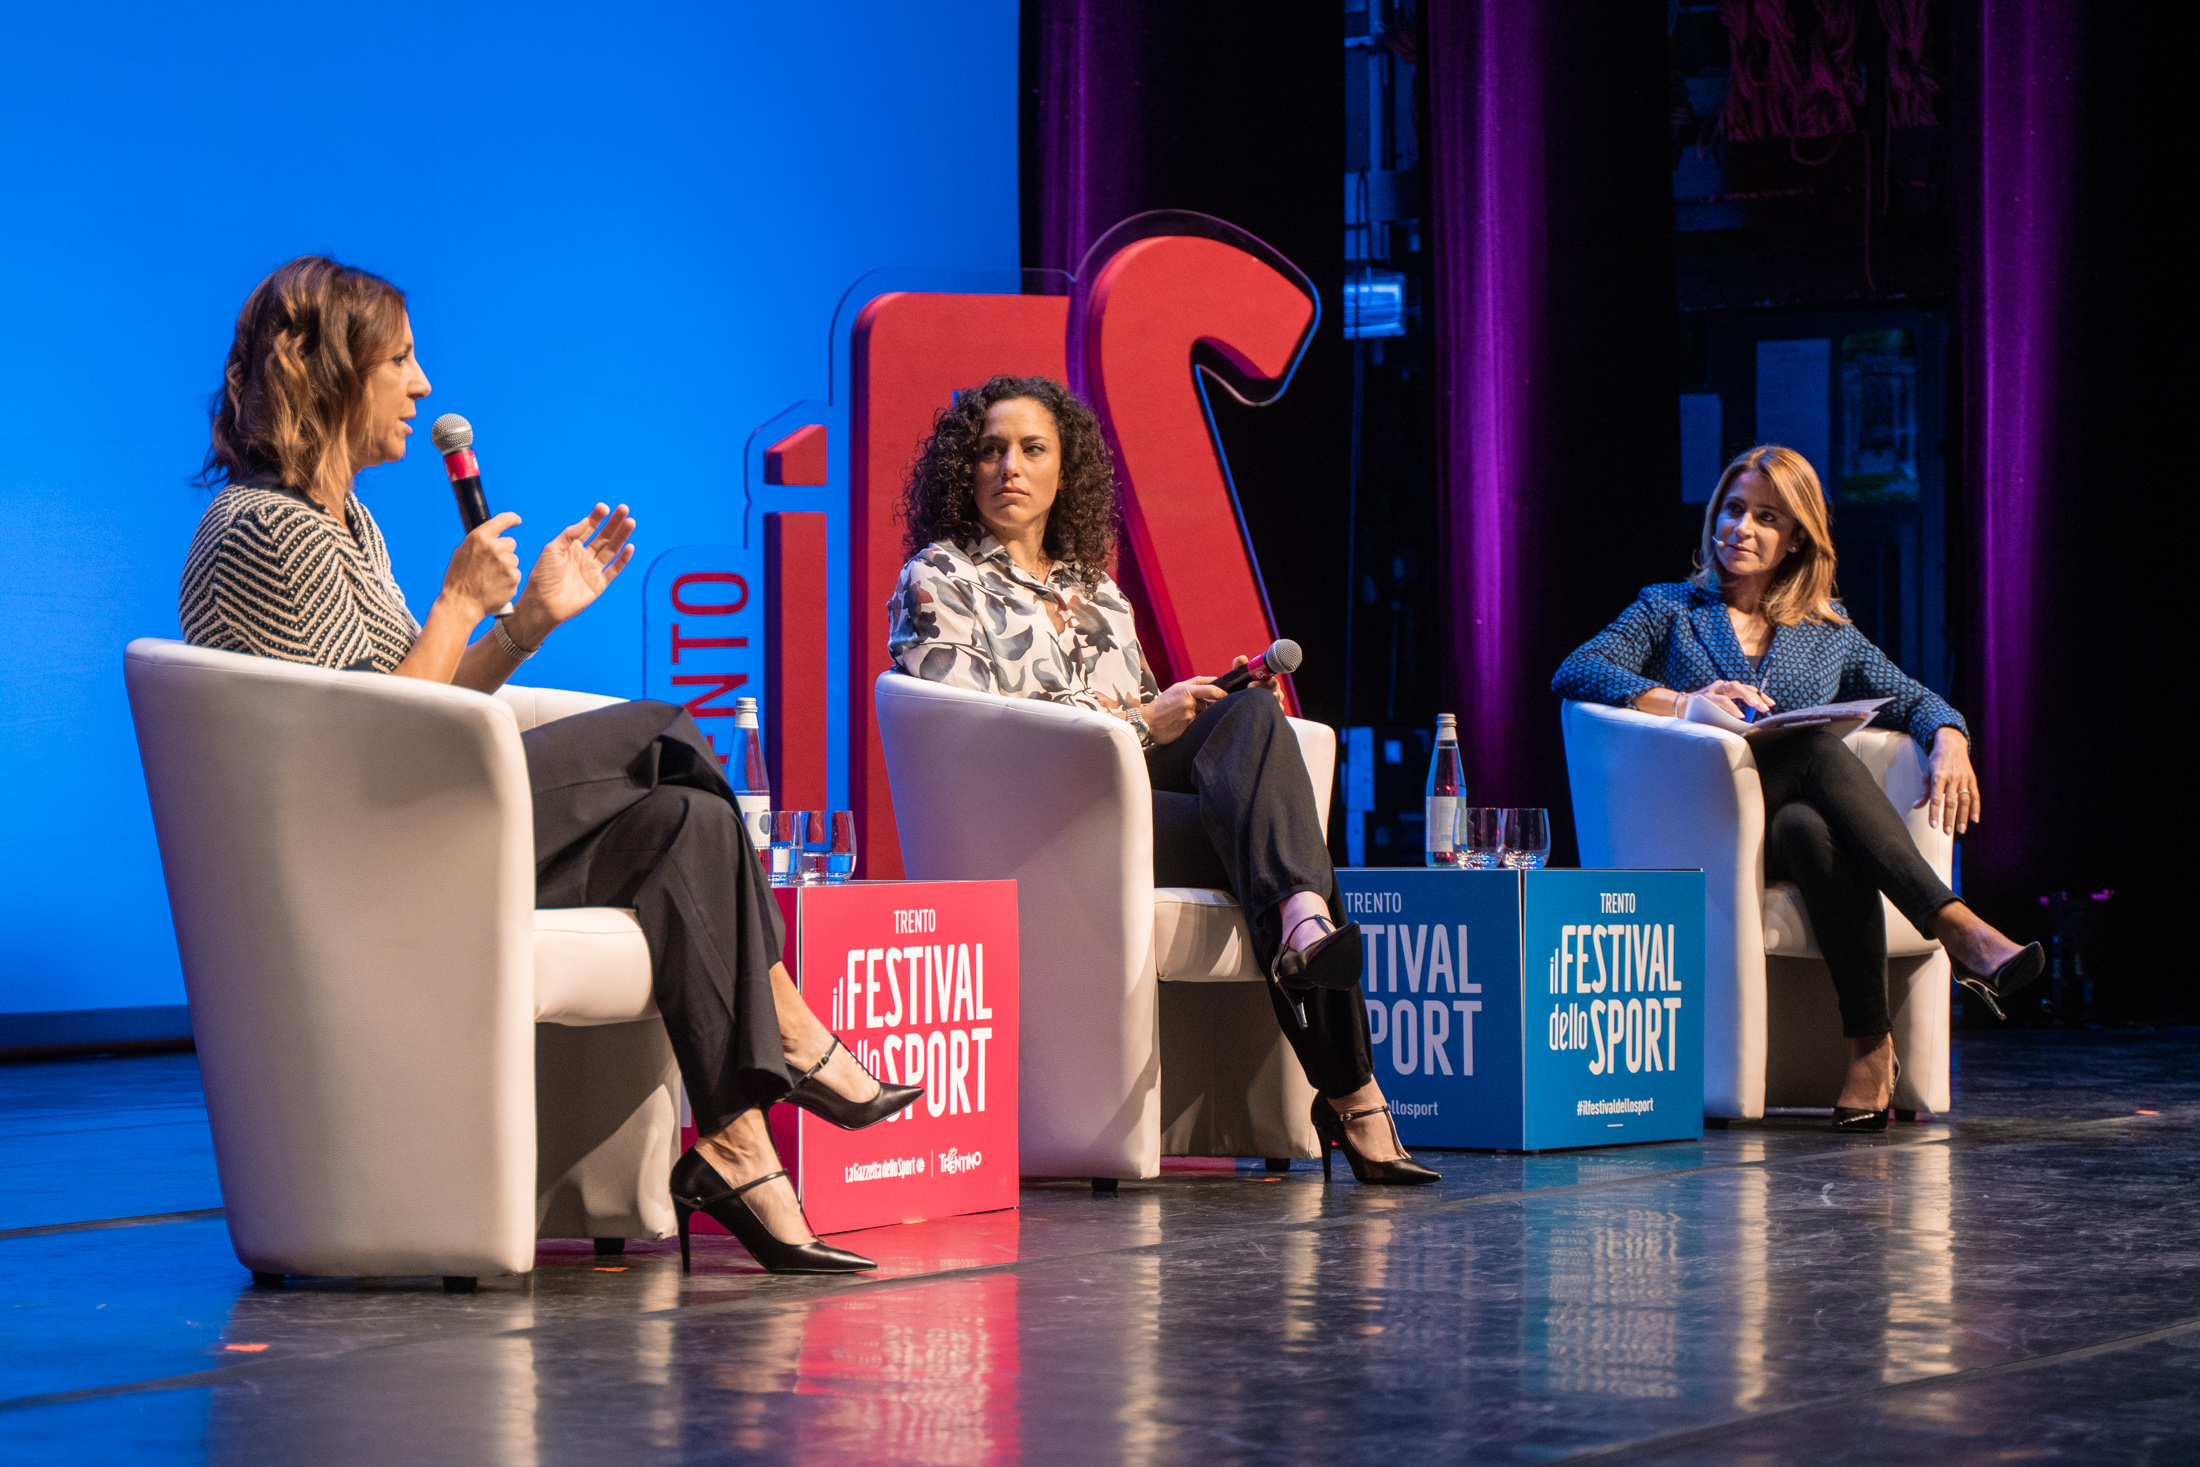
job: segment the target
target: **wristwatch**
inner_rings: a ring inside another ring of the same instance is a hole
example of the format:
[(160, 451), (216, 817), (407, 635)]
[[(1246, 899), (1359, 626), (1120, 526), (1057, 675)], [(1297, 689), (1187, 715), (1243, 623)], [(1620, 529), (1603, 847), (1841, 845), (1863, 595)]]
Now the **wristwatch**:
[(1125, 705), (1123, 710), (1127, 721), (1133, 726), (1142, 747), (1155, 747), (1155, 741), (1150, 728), (1143, 716), (1142, 703), (1137, 705)]

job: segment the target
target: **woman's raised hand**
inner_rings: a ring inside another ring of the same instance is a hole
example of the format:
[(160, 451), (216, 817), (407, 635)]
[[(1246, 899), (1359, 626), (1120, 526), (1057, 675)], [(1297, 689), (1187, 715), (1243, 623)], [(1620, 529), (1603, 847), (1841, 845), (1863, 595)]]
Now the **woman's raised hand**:
[(1691, 695), (1702, 697), (1730, 715), (1738, 718), (1742, 717), (1742, 705), (1747, 704), (1762, 713), (1772, 713), (1776, 701), (1753, 685), (1733, 680), (1715, 679)]
[(630, 540), (637, 524), (624, 503), (612, 509), (599, 502), (583, 520), (569, 526), (544, 547), (527, 582), (527, 594), (517, 611), (527, 612), (531, 632), (539, 637), (588, 607), (626, 567), (635, 552)]
[(1145, 705), (1143, 715), (1154, 741), (1158, 744), (1171, 743), (1184, 732), (1207, 705), (1228, 695), (1214, 685), (1215, 679), (1209, 676), (1199, 676), (1173, 685), (1159, 694), (1152, 702)]
[(465, 624), (469, 626), (504, 606), (519, 588), (520, 574), (516, 541), (504, 533), (521, 522), (519, 514), (504, 511), (469, 532), (454, 553), (446, 573), (442, 596), (450, 598), (460, 610), (472, 613)]

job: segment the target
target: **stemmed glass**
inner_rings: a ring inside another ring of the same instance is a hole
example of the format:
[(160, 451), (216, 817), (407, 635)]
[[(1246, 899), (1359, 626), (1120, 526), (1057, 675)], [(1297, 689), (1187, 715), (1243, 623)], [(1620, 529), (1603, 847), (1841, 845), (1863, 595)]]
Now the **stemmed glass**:
[(1547, 812), (1544, 808), (1516, 807), (1503, 811), (1501, 864), (1508, 869), (1537, 870), (1547, 865), (1550, 843)]

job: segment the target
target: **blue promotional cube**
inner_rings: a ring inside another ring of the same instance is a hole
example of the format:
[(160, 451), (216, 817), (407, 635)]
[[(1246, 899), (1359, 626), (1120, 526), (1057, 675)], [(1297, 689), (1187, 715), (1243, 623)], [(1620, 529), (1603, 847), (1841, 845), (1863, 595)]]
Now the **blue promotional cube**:
[(1406, 1146), (1532, 1150), (1694, 1138), (1702, 1134), (1703, 876), (1696, 871), (1340, 869), (1345, 916), (1361, 926), (1365, 955), (1363, 974), (1375, 1070)]

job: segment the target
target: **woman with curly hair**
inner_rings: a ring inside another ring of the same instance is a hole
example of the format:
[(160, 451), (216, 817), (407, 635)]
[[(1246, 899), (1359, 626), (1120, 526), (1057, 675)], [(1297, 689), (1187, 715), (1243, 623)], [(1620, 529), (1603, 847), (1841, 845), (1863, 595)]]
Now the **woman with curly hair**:
[(1141, 650), (1128, 601), (1106, 571), (1114, 556), (1118, 511), (1112, 462), (1093, 412), (1058, 382), (1042, 377), (996, 376), (940, 412), (912, 467), (903, 502), (909, 557), (889, 604), (889, 651), (902, 671), (928, 680), (1002, 696), (1039, 698), (1105, 713), (1128, 724), (1143, 747), (1153, 791), (1156, 884), (1224, 888), (1236, 895), (1265, 968), (1276, 1017), (1318, 1094), (1312, 1119), (1325, 1144), (1340, 1144), (1360, 1181), (1416, 1185), (1438, 1177), (1406, 1156), (1373, 1073), (1361, 977), (1362, 945), (1356, 925), (1340, 925), (1337, 886), (1296, 738), (1265, 684), (1227, 695), (1204, 676), (1159, 689)]

